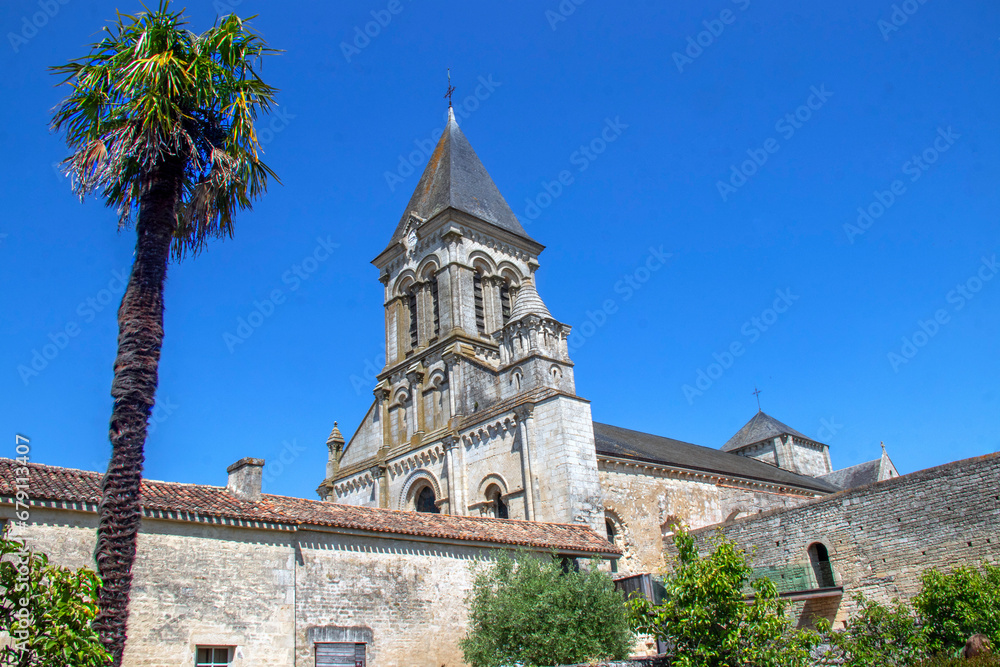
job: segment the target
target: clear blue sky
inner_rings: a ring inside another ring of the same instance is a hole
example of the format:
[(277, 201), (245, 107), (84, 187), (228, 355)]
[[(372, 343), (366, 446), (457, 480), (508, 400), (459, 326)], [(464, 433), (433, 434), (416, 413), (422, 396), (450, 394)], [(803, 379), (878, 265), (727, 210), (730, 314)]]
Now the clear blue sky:
[[(988, 1), (904, 3), (883, 2), (765, 3), (758, 0), (605, 3), (545, 2), (419, 2), (269, 3), (246, 0), (236, 5), (283, 54), (267, 62), (265, 76), (280, 89), (281, 116), (265, 121), (266, 158), (284, 182), (239, 221), (237, 236), (169, 269), (157, 423), (147, 442), (147, 477), (223, 485), (226, 465), (248, 454), (270, 460), (270, 492), (310, 497), (324, 474), (325, 440), (335, 419), (351, 433), (371, 402), (372, 371), (383, 351), (382, 289), (370, 260), (384, 248), (426, 161), (422, 146), (443, 123), (446, 68), (451, 66), (461, 126), (511, 206), (545, 249), (538, 274), (539, 291), (556, 317), (576, 327), (576, 384), (598, 420), (718, 448), (756, 412), (755, 384), (765, 412), (830, 445), (835, 468), (877, 457), (882, 439), (902, 473), (1000, 449), (1000, 280), (992, 260), (1000, 251), (1000, 98), (1000, 5)], [(48, 130), (49, 112), (63, 94), (45, 68), (81, 55), (116, 9), (135, 11), (139, 3), (61, 0), (42, 0), (6, 0), (0, 9), (2, 85), (0, 234), (2, 417), (9, 457), (16, 432), (31, 438), (34, 461), (96, 470), (105, 464), (120, 271), (129, 268), (135, 237), (116, 231), (115, 216), (96, 199), (80, 204), (52, 166), (66, 154), (62, 139)], [(283, 302), (239, 344), (224, 339), (275, 289)], [(193, 30), (207, 29), (223, 2), (189, 4)], [(40, 373), (23, 378), (19, 368), (57, 344)], [(545, 188), (565, 170), (573, 181), (551, 200)], [(337, 246), (325, 261), (302, 263), (319, 248), (318, 238)], [(413, 174), (399, 164), (413, 151), (420, 164)], [(649, 249), (672, 254), (661, 267)]]

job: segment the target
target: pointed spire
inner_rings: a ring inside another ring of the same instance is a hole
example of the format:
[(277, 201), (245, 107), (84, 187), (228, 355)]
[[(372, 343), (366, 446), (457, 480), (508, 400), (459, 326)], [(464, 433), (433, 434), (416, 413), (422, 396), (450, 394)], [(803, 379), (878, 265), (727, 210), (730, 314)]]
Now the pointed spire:
[(338, 422), (334, 421), (334, 426), (327, 440), (328, 445), (339, 444), (343, 445), (345, 441), (343, 436), (338, 427)]
[(533, 278), (529, 277), (523, 283), (518, 291), (515, 302), (508, 321), (511, 322), (519, 320), (530, 314), (549, 319), (554, 319), (540, 297), (535, 287)]
[(425, 221), (449, 207), (465, 212), (490, 224), (527, 240), (532, 241), (505, 200), (459, 127), (453, 109), (449, 107), (447, 124), (436, 146), (390, 241), (390, 246), (404, 238), (411, 215)]

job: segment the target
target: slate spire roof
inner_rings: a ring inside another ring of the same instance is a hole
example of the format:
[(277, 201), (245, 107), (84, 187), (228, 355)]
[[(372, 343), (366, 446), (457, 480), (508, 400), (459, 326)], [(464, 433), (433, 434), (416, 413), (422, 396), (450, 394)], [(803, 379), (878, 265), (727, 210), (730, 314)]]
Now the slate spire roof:
[(761, 410), (728, 441), (720, 448), (725, 452), (731, 452), (756, 443), (771, 439), (778, 436), (789, 435), (803, 439), (812, 441), (812, 439), (763, 412)]
[(527, 240), (532, 241), (505, 200), (457, 124), (453, 111), (449, 109), (448, 122), (389, 243), (390, 246), (404, 238), (411, 213), (423, 220), (427, 220), (449, 207), (462, 211)]

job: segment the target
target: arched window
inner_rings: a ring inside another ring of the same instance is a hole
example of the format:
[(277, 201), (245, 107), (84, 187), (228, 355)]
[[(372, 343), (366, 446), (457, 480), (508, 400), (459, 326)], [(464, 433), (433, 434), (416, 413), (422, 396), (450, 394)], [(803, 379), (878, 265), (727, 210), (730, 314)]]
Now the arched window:
[(506, 324), (510, 318), (511, 310), (511, 303), (510, 286), (508, 282), (505, 281), (501, 284), (499, 292), (501, 307), (502, 323)]
[(440, 513), (440, 509), (436, 506), (436, 498), (433, 489), (429, 486), (424, 486), (417, 495), (415, 504), (417, 512), (430, 513)]
[(431, 296), (432, 302), (433, 324), (433, 335), (437, 337), (440, 333), (440, 319), (439, 296), (438, 276), (433, 276), (430, 281)]
[[(615, 526), (610, 519), (606, 519), (606, 533), (608, 542), (615, 544), (616, 532)], [(611, 573), (617, 573), (618, 567), (617, 559), (611, 559)]]
[(482, 334), (486, 334), (485, 325), (485, 318), (483, 288), (483, 279), (478, 269), (473, 276), (473, 281), (474, 303), (476, 323), (478, 332)]
[(503, 499), (501, 489), (496, 485), (491, 485), (486, 492), (486, 497), (492, 504), (495, 518), (505, 519), (509, 518), (509, 511), (506, 503)]
[(826, 546), (821, 543), (817, 542), (810, 545), (808, 549), (809, 560), (814, 572), (818, 588), (825, 588), (834, 586), (835, 584), (832, 566)]
[(417, 296), (412, 286), (407, 292), (407, 303), (409, 315), (409, 327), (410, 345), (411, 349), (415, 349), (418, 345), (418, 331), (417, 308)]

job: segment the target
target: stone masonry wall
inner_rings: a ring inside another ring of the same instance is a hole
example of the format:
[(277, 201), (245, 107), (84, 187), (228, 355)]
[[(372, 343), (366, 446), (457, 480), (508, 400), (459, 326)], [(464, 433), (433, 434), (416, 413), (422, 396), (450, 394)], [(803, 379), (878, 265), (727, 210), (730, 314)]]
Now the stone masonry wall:
[[(742, 518), (719, 527), (726, 537), (753, 551), (754, 566), (808, 563), (807, 548), (816, 541), (826, 545), (837, 579), (844, 587), (844, 595), (838, 606), (817, 611), (821, 615), (841, 621), (855, 611), (851, 595), (857, 591), (877, 600), (908, 599), (920, 590), (920, 573), (931, 568), (946, 570), (960, 564), (983, 562), (1000, 563), (1000, 452), (980, 457), (963, 460), (824, 497), (793, 508)], [(716, 526), (695, 531), (703, 546), (715, 531)]]
[[(488, 545), (469, 545), (317, 531), (282, 531), (149, 519), (144, 519), (139, 539), (124, 665), (128, 667), (193, 666), (196, 645), (236, 646), (232, 667), (313, 667), (316, 641), (364, 641), (370, 667), (458, 667), (463, 664), (458, 642), (466, 627), (466, 597), (472, 586), (472, 563), (493, 559), (496, 550)], [(91, 512), (34, 508), (24, 537), (32, 549), (47, 553), (54, 564), (92, 568), (97, 516)], [(12, 509), (0, 507), (0, 519), (11, 519)]]
[(671, 524), (677, 522), (695, 528), (724, 521), (733, 513), (754, 514), (778, 507), (792, 507), (806, 501), (809, 497), (765, 492), (703, 480), (682, 478), (662, 472), (600, 462), (600, 481), (605, 493), (604, 500), (606, 512), (616, 526), (616, 543), (624, 552), (618, 568), (624, 574), (657, 573), (665, 566), (663, 536), (672, 532)]

